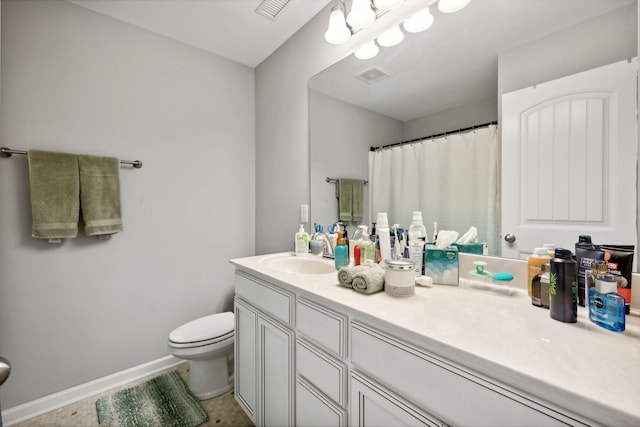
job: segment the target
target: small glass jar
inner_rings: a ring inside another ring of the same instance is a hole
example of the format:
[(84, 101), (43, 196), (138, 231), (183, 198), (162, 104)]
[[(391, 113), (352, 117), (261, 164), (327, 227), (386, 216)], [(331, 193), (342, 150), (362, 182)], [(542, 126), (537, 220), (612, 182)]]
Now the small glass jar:
[(404, 258), (395, 260), (389, 259), (385, 260), (385, 286), (384, 284), (385, 293), (392, 296), (399, 297), (404, 297), (413, 296), (415, 293), (415, 286), (414, 261)]

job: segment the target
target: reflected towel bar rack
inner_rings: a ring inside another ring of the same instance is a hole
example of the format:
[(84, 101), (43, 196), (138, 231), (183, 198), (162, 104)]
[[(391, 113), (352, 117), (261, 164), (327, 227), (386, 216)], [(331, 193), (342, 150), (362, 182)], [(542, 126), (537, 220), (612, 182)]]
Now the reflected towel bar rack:
[[(336, 183), (338, 180), (339, 179), (335, 178), (326, 177), (326, 182), (331, 183)], [(364, 180), (363, 182), (365, 185), (368, 184), (368, 180)]]
[[(21, 155), (27, 155), (29, 152), (21, 150), (16, 150), (5, 147), (0, 147), (0, 157), (9, 158), (14, 154)], [(120, 164), (127, 164), (132, 166), (137, 169), (142, 168), (143, 164), (140, 160), (120, 160)]]

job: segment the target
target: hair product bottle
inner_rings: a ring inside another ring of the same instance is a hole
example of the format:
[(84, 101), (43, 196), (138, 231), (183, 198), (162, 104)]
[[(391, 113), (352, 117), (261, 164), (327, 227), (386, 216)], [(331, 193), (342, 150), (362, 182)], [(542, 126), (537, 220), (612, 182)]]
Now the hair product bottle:
[(577, 265), (576, 261), (572, 259), (572, 254), (570, 250), (561, 248), (555, 249), (555, 256), (550, 263), (550, 286), (549, 290), (550, 306), (550, 314), (551, 318), (564, 322), (571, 323), (577, 322)]

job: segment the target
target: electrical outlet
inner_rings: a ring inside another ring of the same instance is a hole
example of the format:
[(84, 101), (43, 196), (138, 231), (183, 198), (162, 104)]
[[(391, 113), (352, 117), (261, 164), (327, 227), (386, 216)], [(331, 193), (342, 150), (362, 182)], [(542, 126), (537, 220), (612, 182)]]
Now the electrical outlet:
[(308, 209), (308, 205), (306, 204), (301, 204), (300, 207), (300, 221), (304, 223), (308, 222), (309, 220)]

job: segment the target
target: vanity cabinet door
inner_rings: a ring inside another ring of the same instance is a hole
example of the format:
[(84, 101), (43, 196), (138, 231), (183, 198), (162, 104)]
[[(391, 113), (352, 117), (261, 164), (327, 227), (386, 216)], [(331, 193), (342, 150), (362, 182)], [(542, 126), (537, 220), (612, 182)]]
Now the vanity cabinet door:
[(259, 410), (256, 424), (260, 426), (294, 426), (294, 335), (292, 331), (263, 315), (258, 314), (258, 362), (259, 384)]
[(346, 411), (325, 396), (310, 383), (301, 377), (298, 377), (296, 383), (296, 427), (310, 427), (322, 425), (324, 427), (345, 427), (347, 423)]
[(234, 375), (235, 399), (254, 423), (256, 422), (256, 407), (257, 373), (256, 367), (257, 347), (257, 311), (239, 299), (235, 297), (235, 330), (234, 353)]
[(350, 380), (351, 397), (350, 402), (350, 425), (363, 427), (384, 426), (424, 426), (441, 427), (446, 425), (434, 417), (417, 408), (386, 389), (356, 372), (352, 372)]

